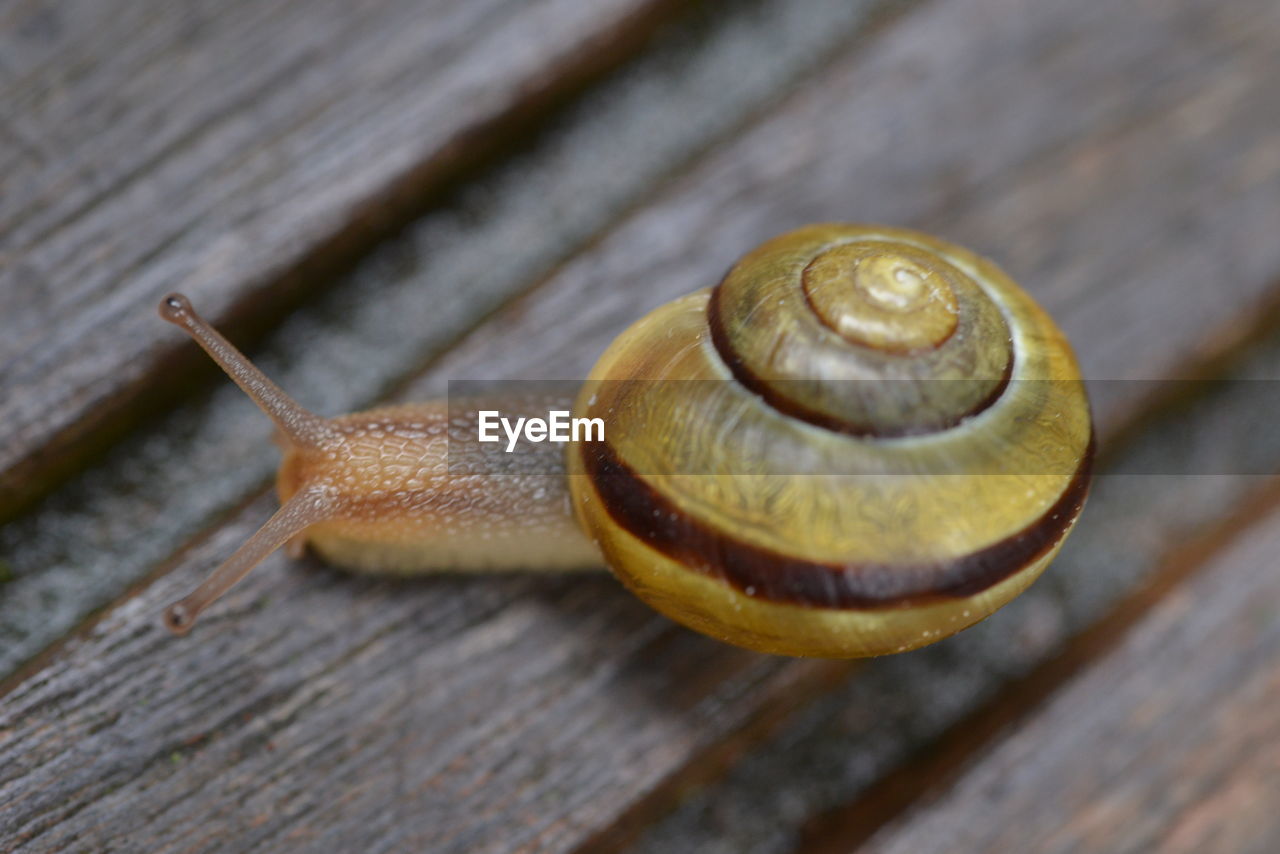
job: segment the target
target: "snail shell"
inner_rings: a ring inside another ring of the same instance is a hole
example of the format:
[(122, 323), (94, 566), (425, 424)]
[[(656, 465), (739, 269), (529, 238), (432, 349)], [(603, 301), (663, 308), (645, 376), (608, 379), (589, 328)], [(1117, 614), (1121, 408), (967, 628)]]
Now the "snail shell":
[(1088, 402), (1070, 346), (1048, 316), (994, 264), (959, 247), (917, 232), (876, 226), (816, 225), (775, 238), (748, 254), (716, 285), (662, 306), (627, 329), (599, 359), (577, 401), (574, 414), (605, 419), (606, 442), (569, 446), (570, 487), (578, 519), (624, 584), (654, 608), (685, 625), (728, 642), (771, 653), (834, 657), (872, 656), (915, 648), (954, 633), (989, 615), (1027, 587), (1051, 561), (1080, 513), (1088, 488), (1094, 443)]

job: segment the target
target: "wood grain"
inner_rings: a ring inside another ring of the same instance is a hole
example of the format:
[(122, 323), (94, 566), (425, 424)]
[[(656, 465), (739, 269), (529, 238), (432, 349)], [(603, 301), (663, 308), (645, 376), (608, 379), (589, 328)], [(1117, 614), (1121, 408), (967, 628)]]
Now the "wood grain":
[(7, 428), (0, 454), (0, 513), (14, 509), (137, 419), (142, 392), (173, 376), (160, 371), (177, 347), (154, 323), (149, 308), (163, 293), (180, 286), (202, 302), (213, 318), (235, 321), (252, 307), (259, 327), (403, 221), (460, 170), (510, 142), (505, 135), (555, 100), (638, 47), (655, 24), (679, 5), (667, 0), (481, 0), (474, 2), (383, 0), (357, 4), (340, 1), (78, 3), (19, 2), (0, 12), (0, 100), (6, 120), (0, 139), (0, 258), (0, 420)]
[[(1101, 2), (1044, 8), (1025, 0), (954, 0), (923, 9), (856, 59), (840, 64), (753, 130), (722, 148), (674, 186), (514, 309), (525, 329), (547, 328), (569, 314), (600, 329), (596, 336), (514, 336), (504, 323), (481, 328), (443, 361), (438, 375), (462, 376), (495, 371), (510, 377), (580, 377), (615, 331), (660, 302), (715, 282), (747, 246), (806, 222), (837, 220), (910, 224), (955, 240), (993, 258), (1046, 306), (1074, 342), (1084, 375), (1091, 380), (1154, 380), (1187, 375), (1184, 365), (1229, 344), (1271, 303), (1280, 268), (1280, 189), (1280, 129), (1274, 121), (1280, 95), (1264, 82), (1280, 72), (1280, 60), (1266, 41), (1280, 36), (1280, 6), (1257, 0), (1221, 9), (1198, 2), (1123, 11)], [(1098, 407), (1118, 420), (1129, 406), (1123, 384), (1097, 386)]]
[[(818, 665), (761, 658), (696, 638), (646, 613), (605, 579), (437, 581), (403, 585), (353, 579), (276, 559), (241, 586), (196, 636), (178, 644), (159, 634), (156, 610), (247, 534), (270, 507), (256, 502), (173, 563), (172, 571), (118, 606), (12, 690), (6, 699), (0, 757), (4, 843), (42, 851), (70, 841), (163, 850), (187, 845), (388, 849), (430, 846), (442, 851), (571, 850), (671, 783), (685, 767), (782, 698), (797, 702), (829, 677)], [(1167, 377), (1263, 305), (1280, 269), (1279, 249), (1254, 231), (1276, 215), (1275, 130), (1266, 113), (1275, 96), (1262, 70), (1274, 69), (1275, 12), (1270, 3), (1194, 4), (1130, 12), (1100, 1), (1063, 6), (1007, 0), (957, 0), (926, 6), (886, 31), (868, 50), (840, 62), (731, 145), (723, 146), (512, 310), (495, 318), (407, 394), (461, 375), (574, 376), (616, 330), (664, 296), (706, 284), (752, 241), (807, 219), (885, 219), (928, 226), (992, 252), (1062, 314), (1093, 376)], [(1234, 299), (1197, 302), (1204, 266), (1226, 247), (1232, 252), (1220, 281)], [(1149, 325), (1117, 309), (1153, 296), (1197, 310), (1189, 320), (1170, 307)], [(1232, 159), (1216, 157), (1202, 126), (1233, 147)], [(144, 825), (117, 817), (123, 803), (143, 804)], [(1081, 597), (1082, 620), (1106, 608), (1105, 597)], [(998, 619), (988, 622), (991, 646), (1011, 647)], [(1202, 202), (1218, 202), (1213, 217), (1187, 218)], [(1087, 306), (1099, 293), (1112, 310), (1096, 317)], [(1101, 415), (1118, 424), (1121, 402), (1110, 401)]]
[(1269, 852), (1280, 843), (1280, 819), (1274, 808), (1280, 789), (1280, 720), (1273, 712), (1280, 701), (1280, 575), (1274, 558), (1280, 548), (1280, 512), (1272, 514), (1184, 587), (1166, 599), (1110, 656), (1086, 673), (974, 765), (944, 798), (887, 829), (860, 850), (877, 854), (986, 851), (1088, 852), (1173, 854), (1177, 852)]
[[(283, 568), (280, 560), (262, 577), (268, 587), (244, 586), (191, 643), (175, 643), (154, 618), (159, 608), (189, 585), (196, 574), (255, 526), (269, 503), (260, 500), (182, 560), (183, 566), (114, 611), (56, 661), (6, 697), (0, 741), (0, 847), (52, 851), (73, 842), (135, 850), (281, 848), (460, 851), (565, 850), (617, 806), (615, 792), (660, 774), (698, 742), (706, 746), (763, 710), (762, 700), (806, 695), (806, 682), (821, 676), (825, 662), (790, 668), (676, 630), (598, 575), (552, 580), (493, 578), (404, 585), (353, 579), (315, 566)], [(311, 615), (300, 620), (272, 618), (279, 610)], [(327, 614), (340, 590), (343, 611)], [(245, 620), (258, 625), (247, 633), (235, 625)], [(79, 672), (83, 655), (94, 675)]]

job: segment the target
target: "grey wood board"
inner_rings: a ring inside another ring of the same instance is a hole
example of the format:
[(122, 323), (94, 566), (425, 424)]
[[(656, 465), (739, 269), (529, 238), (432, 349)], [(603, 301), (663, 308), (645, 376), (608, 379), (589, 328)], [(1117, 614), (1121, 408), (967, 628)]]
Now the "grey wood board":
[(51, 471), (69, 466), (79, 445), (100, 442), (102, 426), (128, 408), (176, 348), (147, 310), (161, 295), (179, 285), (200, 299), (214, 319), (286, 284), (295, 290), (315, 284), (288, 280), (295, 270), (323, 279), (317, 259), (336, 264), (404, 219), (408, 210), (486, 147), (496, 147), (510, 123), (634, 47), (652, 19), (673, 9), (672, 0), (484, 0), (462, 3), (439, 0), (171, 2), (77, 3), (22, 2), (0, 12), (0, 52), (5, 58), (0, 105), (9, 132), (0, 136), (4, 188), (0, 200), (0, 422), (7, 426), (0, 452), (0, 505), (15, 505)]
[[(1099, 2), (1058, 5), (1009, 0), (955, 0), (920, 9), (863, 54), (835, 66), (819, 85), (808, 87), (754, 128), (719, 150), (559, 273), (553, 286), (533, 293), (510, 311), (528, 331), (552, 327), (568, 314), (601, 330), (595, 337), (515, 334), (507, 323), (482, 327), (447, 356), (431, 383), (410, 390), (416, 396), (440, 387), (440, 376), (582, 377), (610, 337), (644, 312), (676, 295), (715, 284), (738, 255), (765, 238), (807, 222), (836, 220), (915, 225), (971, 247), (996, 260), (1047, 307), (1075, 343), (1083, 372), (1089, 380), (1155, 380), (1184, 375), (1184, 363), (1206, 355), (1270, 303), (1280, 271), (1280, 124), (1280, 91), (1269, 84), (1280, 72), (1280, 56), (1270, 46), (1280, 34), (1280, 6), (1261, 0), (1229, 5), (1195, 2), (1140, 9)], [(1097, 390), (1105, 398), (1125, 385), (1103, 383)], [(1124, 410), (1124, 395), (1099, 403)]]
[[(567, 850), (612, 814), (633, 784), (663, 773), (697, 743), (710, 744), (760, 708), (760, 698), (794, 692), (804, 673), (680, 631), (617, 591), (610, 580), (594, 574), (559, 580), (500, 577), (408, 584), (354, 579), (312, 566), (283, 569), (276, 560), (263, 581), (239, 587), (218, 616), (186, 643), (176, 643), (155, 621), (156, 612), (255, 525), (269, 504), (259, 500), (182, 559), (182, 567), (131, 599), (5, 700), (0, 845), (47, 851), (72, 843), (137, 850), (278, 848), (294, 842), (315, 850)], [(328, 613), (339, 590), (343, 612)], [(82, 655), (93, 673), (80, 672)]]
[(921, 807), (878, 835), (861, 850), (878, 854), (999, 851), (1076, 852), (1220, 852), (1224, 854), (1265, 854), (1280, 845), (1280, 820), (1274, 807), (1280, 790), (1280, 719), (1274, 712), (1280, 700), (1280, 576), (1275, 557), (1280, 548), (1280, 513), (1274, 513), (1231, 546), (1191, 582), (1165, 599), (1108, 657), (1073, 682), (1036, 715), (982, 755), (939, 802)]

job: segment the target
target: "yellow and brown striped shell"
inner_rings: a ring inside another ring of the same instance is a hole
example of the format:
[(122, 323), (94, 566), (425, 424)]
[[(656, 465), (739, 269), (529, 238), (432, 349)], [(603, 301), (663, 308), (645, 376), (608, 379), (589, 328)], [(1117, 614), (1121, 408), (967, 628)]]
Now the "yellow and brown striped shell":
[(717, 286), (668, 303), (633, 325), (602, 355), (578, 400), (575, 415), (604, 418), (606, 442), (572, 446), (568, 467), (576, 513), (619, 579), (657, 610), (694, 629), (745, 647), (788, 655), (860, 657), (913, 649), (960, 630), (987, 616), (1026, 588), (1050, 562), (1081, 511), (1088, 487), (1093, 441), (1088, 403), (1069, 344), (1045, 313), (992, 263), (954, 245), (911, 231), (872, 226), (819, 224), (775, 238), (744, 257)]

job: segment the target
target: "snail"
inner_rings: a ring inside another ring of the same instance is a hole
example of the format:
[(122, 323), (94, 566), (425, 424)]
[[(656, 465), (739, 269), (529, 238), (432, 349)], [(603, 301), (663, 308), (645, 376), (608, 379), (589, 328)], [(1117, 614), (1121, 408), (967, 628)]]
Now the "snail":
[(442, 570), (610, 568), (623, 584), (660, 613), (712, 637), (759, 651), (797, 656), (866, 657), (912, 649), (951, 635), (988, 616), (1031, 584), (1055, 556), (1083, 509), (1095, 445), (1088, 401), (1070, 345), (1045, 312), (992, 262), (951, 244), (910, 229), (831, 223), (804, 227), (759, 245), (733, 266), (719, 284), (664, 304), (628, 328), (606, 349), (573, 403), (573, 414), (606, 424), (604, 440), (572, 442), (554, 454), (554, 475), (531, 462), (537, 454), (494, 454), (474, 441), (477, 408), (438, 401), (325, 418), (301, 408), (198, 316), (181, 294), (162, 300), (161, 316), (186, 330), (278, 426), (285, 449), (277, 480), (280, 510), (193, 592), (166, 610), (165, 623), (176, 634), (188, 631), (198, 614), (274, 550), (287, 544), (295, 555), (307, 544), (329, 563), (358, 571), (412, 573)]

